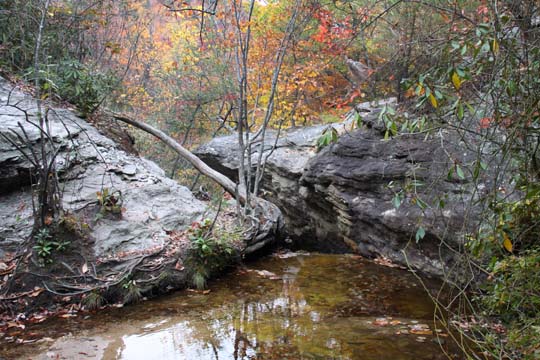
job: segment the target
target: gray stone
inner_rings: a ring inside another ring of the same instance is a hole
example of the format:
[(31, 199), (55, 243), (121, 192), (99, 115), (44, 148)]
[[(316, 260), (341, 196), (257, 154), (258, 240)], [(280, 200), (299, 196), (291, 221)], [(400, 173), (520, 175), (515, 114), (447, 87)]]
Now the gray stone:
[[(364, 125), (362, 129), (351, 129), (357, 114), (351, 113), (344, 123), (333, 125), (341, 135), (337, 143), (317, 152), (316, 142), (327, 126), (315, 126), (283, 132), (266, 166), (267, 171), (262, 184), (265, 198), (279, 206), (284, 215), (288, 234), (300, 246), (335, 252), (356, 252), (369, 257), (385, 257), (399, 264), (410, 266), (425, 273), (440, 276), (459, 259), (453, 251), (462, 245), (463, 234), (477, 218), (477, 214), (468, 209), (472, 199), (483, 194), (474, 191), (472, 182), (454, 177), (448, 181), (446, 174), (455, 162), (466, 164), (476, 159), (472, 151), (467, 152), (456, 133), (441, 133), (430, 136), (420, 135), (401, 136), (384, 141), (384, 128), (377, 119), (382, 107), (394, 99), (375, 104), (362, 104), (356, 107)], [(236, 135), (214, 139), (196, 150), (196, 154), (211, 166), (235, 179), (238, 166)], [(414, 180), (424, 183), (416, 188), (417, 196), (431, 206), (423, 210), (408, 199), (396, 210), (392, 203), (393, 194)], [(276, 132), (269, 132), (264, 150), (268, 152), (275, 142)], [(421, 225), (426, 231), (425, 237), (417, 243), (414, 236)], [(490, 178), (481, 178), (477, 188), (490, 188)], [(442, 209), (438, 208), (439, 198), (444, 199), (446, 206)]]
[[(55, 164), (59, 173), (64, 209), (77, 216), (90, 225), (90, 237), (94, 255), (98, 257), (105, 257), (119, 252), (142, 251), (162, 245), (168, 238), (168, 231), (183, 229), (206, 215), (207, 206), (195, 198), (188, 189), (167, 178), (159, 167), (150, 161), (133, 156), (121, 150), (119, 146), (70, 111), (51, 107), (48, 113), (50, 133), (54, 141), (54, 149), (49, 146), (49, 151), (59, 151)], [(12, 250), (30, 235), (32, 224), (32, 201), (29, 188), (34, 167), (21, 151), (31, 156), (30, 148), (39, 146), (40, 136), (39, 128), (32, 124), (37, 121), (35, 100), (15, 89), (6, 81), (0, 79), (0, 134), (7, 136), (11, 141), (0, 135), (0, 249)], [(123, 210), (121, 215), (96, 216), (99, 210), (97, 193), (106, 189), (110, 192), (117, 191), (121, 196)], [(24, 136), (19, 124), (24, 128), (29, 141), (21, 144), (14, 132)], [(18, 149), (14, 144), (23, 147)]]

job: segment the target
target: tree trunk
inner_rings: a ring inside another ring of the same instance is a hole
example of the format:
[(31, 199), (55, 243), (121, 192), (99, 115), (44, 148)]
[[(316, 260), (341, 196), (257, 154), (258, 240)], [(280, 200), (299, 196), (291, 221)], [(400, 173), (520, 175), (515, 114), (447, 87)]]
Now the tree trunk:
[(225, 190), (233, 196), (243, 205), (246, 203), (247, 199), (245, 188), (235, 183), (224, 175), (211, 168), (200, 159), (169, 136), (163, 132), (147, 124), (138, 121), (123, 115), (112, 113), (111, 115), (116, 119), (140, 129), (154, 136), (169, 146), (181, 156), (188, 161), (201, 173), (207, 176), (216, 182)]

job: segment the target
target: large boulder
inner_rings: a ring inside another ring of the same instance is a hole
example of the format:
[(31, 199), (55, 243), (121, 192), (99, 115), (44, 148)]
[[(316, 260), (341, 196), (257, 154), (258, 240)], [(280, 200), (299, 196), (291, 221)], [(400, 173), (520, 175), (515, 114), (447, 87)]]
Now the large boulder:
[[(168, 178), (157, 165), (134, 154), (131, 139), (115, 126), (100, 126), (102, 133), (68, 109), (62, 109), (43, 102), (42, 110), (47, 117), (47, 141), (42, 141), (36, 100), (0, 78), (0, 273), (0, 287), (8, 296), (0, 298), (0, 310), (14, 314), (26, 314), (26, 319), (41, 318), (63, 311), (66, 302), (74, 302), (73, 307), (95, 308), (105, 303), (121, 302), (128, 303), (190, 285), (201, 285), (194, 279), (216, 275), (244, 255), (252, 254), (276, 242), (283, 228), (282, 212), (273, 204), (261, 199), (244, 228), (239, 228), (236, 209), (231, 205), (221, 206), (217, 212), (198, 199), (185, 187)], [(43, 150), (54, 160), (62, 209), (55, 229), (40, 229), (31, 240), (33, 226), (33, 209), (37, 198), (35, 194), (36, 159), (40, 159)], [(218, 237), (228, 239), (227, 248), (218, 261), (205, 258), (191, 239), (210, 223)], [(45, 308), (46, 315), (38, 314)], [(112, 127), (116, 133), (108, 134)]]
[[(50, 147), (48, 151), (59, 151), (55, 164), (59, 174), (64, 210), (77, 216), (81, 226), (90, 230), (88, 236), (95, 258), (133, 251), (144, 251), (162, 246), (167, 240), (171, 231), (182, 229), (204, 216), (208, 207), (193, 196), (189, 190), (166, 177), (162, 170), (150, 161), (130, 155), (119, 148), (117, 144), (68, 110), (53, 107), (48, 110), (48, 122), (54, 148)], [(34, 99), (14, 89), (10, 83), (0, 79), (0, 248), (11, 251), (30, 234), (32, 225), (32, 199), (29, 187), (34, 169), (31, 159), (31, 149), (37, 150), (40, 142), (40, 132), (36, 118), (37, 107)], [(122, 202), (122, 214), (103, 214), (98, 203), (98, 193), (115, 192)]]
[[(473, 190), (472, 183), (455, 175), (447, 178), (448, 170), (459, 164), (470, 164), (477, 155), (464, 149), (457, 134), (447, 133), (429, 136), (425, 134), (402, 136), (384, 140), (384, 129), (378, 120), (379, 114), (386, 102), (376, 104), (362, 104), (355, 109), (361, 114), (364, 125), (359, 129), (352, 129), (357, 112), (352, 112), (344, 123), (333, 125), (340, 134), (338, 142), (318, 151), (316, 142), (328, 125), (300, 128), (282, 132), (279, 140), (275, 142), (276, 132), (267, 133), (265, 152), (273, 151), (267, 161), (263, 187), (266, 198), (279, 206), (285, 217), (287, 234), (301, 247), (336, 252), (356, 252), (368, 257), (382, 257), (393, 262), (419, 270), (427, 274), (440, 276), (460, 258), (454, 254), (462, 245), (463, 235), (478, 216), (468, 208), (473, 197), (481, 195)], [(215, 139), (196, 150), (196, 154), (211, 166), (233, 178), (236, 177), (238, 165), (236, 136), (228, 136)], [(403, 189), (407, 195), (397, 210), (393, 198)], [(420, 228), (425, 229), (425, 236), (416, 242), (416, 234)], [(482, 184), (475, 184), (475, 189), (482, 188)], [(258, 148), (253, 155), (255, 161)]]

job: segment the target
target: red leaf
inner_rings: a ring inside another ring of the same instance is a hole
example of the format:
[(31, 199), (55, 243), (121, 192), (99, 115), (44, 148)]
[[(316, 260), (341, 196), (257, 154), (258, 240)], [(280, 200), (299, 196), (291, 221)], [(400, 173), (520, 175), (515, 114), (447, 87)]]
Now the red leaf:
[(486, 129), (490, 127), (492, 123), (492, 119), (487, 117), (483, 117), (485, 118), (480, 119), (479, 124), (480, 129)]

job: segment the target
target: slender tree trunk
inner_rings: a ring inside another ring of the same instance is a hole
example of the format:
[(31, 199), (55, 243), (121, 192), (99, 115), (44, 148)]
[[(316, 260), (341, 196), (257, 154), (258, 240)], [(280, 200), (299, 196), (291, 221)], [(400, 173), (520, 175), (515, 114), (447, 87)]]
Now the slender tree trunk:
[(43, 34), (46, 24), (46, 19), (51, 0), (46, 0), (41, 9), (41, 14), (34, 52), (34, 83), (36, 91), (36, 96), (37, 116), (39, 125), (40, 135), (40, 156), (38, 170), (38, 195), (37, 206), (34, 206), (34, 231), (50, 224), (60, 208), (60, 195), (57, 188), (57, 181), (54, 157), (50, 157), (47, 148), (49, 143), (54, 154), (54, 145), (50, 138), (50, 131), (48, 119), (47, 110), (44, 111), (41, 98), (41, 76), (40, 70)]
[(113, 113), (112, 116), (116, 119), (140, 129), (154, 136), (169, 146), (185, 159), (193, 165), (196, 169), (216, 182), (225, 190), (233, 196), (243, 205), (247, 204), (247, 199), (245, 187), (238, 185), (224, 175), (211, 168), (200, 159), (169, 136), (163, 132), (147, 124), (138, 121), (123, 115)]

